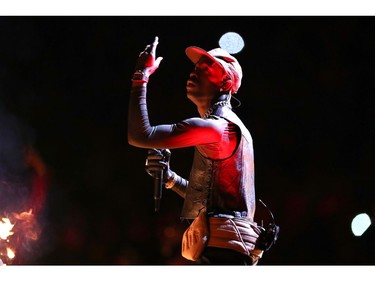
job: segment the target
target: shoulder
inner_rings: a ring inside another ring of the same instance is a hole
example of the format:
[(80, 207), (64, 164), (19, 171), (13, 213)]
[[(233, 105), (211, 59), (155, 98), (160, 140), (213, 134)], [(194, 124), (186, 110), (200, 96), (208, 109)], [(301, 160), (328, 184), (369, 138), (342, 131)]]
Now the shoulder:
[(210, 127), (214, 128), (228, 123), (229, 121), (224, 118), (212, 115), (213, 116), (209, 116), (209, 118), (205, 119), (203, 118), (195, 117), (187, 119), (184, 120), (179, 123), (180, 124), (188, 125), (198, 127), (205, 127), (209, 128)]
[(205, 119), (196, 117), (192, 118), (186, 119), (176, 124), (176, 131), (193, 131), (200, 134), (213, 137), (220, 139), (222, 134), (224, 133), (229, 123), (227, 119), (212, 116), (212, 117)]

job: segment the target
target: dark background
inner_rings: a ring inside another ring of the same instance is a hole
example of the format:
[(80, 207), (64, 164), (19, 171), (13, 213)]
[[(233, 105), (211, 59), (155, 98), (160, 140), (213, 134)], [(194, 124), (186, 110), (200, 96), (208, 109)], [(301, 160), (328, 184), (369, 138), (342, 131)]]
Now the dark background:
[[(51, 179), (42, 213), (38, 218), (42, 228), (41, 237), (24, 251), (23, 257), (13, 263), (47, 265), (115, 265), (119, 264), (154, 265), (190, 264), (180, 257), (180, 238), (186, 226), (179, 217), (183, 200), (171, 191), (164, 190), (160, 213), (153, 213), (153, 181), (144, 170), (146, 150), (132, 147), (127, 142), (127, 110), (131, 78), (137, 55), (159, 35), (158, 55), (164, 57), (159, 69), (149, 80), (149, 109), (152, 124), (172, 122), (197, 115), (196, 109), (185, 96), (185, 84), (192, 65), (183, 52), (187, 46), (196, 45), (208, 50), (218, 47), (218, 41), (225, 32), (237, 32), (244, 38), (245, 48), (236, 56), (242, 65), (244, 76), (237, 98), (243, 103), (236, 111), (249, 129), (254, 140), (257, 197), (262, 199), (272, 211), (281, 230), (278, 242), (261, 260), (261, 265), (360, 265), (375, 264), (374, 230), (373, 226), (361, 237), (352, 236), (350, 224), (356, 214), (366, 212), (374, 219), (374, 172), (373, 125), (374, 115), (373, 98), (375, 82), (375, 18), (350, 16), (139, 16), (2, 16), (0, 20), (0, 57), (1, 175), (6, 179), (9, 163), (20, 159), (19, 146), (30, 142), (39, 153), (48, 169)], [(192, 148), (172, 150), (171, 168), (184, 177), (188, 176), (192, 158)], [(259, 204), (257, 211), (258, 222), (269, 223), (269, 213)], [(22, 134), (14, 134), (14, 124), (21, 128)], [(16, 204), (16, 198), (9, 198), (6, 205)]]

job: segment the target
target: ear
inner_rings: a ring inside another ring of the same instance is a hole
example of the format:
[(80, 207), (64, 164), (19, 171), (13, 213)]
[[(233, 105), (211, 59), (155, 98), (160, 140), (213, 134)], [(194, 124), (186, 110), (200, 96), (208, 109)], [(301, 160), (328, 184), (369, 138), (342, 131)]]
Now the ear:
[(221, 87), (222, 91), (226, 92), (230, 90), (232, 86), (232, 81), (229, 79), (227, 79), (223, 81), (223, 85)]

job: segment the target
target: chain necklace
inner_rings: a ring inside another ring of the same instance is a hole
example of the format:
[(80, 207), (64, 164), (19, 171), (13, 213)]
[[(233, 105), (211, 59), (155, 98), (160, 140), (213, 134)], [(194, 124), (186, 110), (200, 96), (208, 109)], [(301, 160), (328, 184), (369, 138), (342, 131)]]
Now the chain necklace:
[(216, 109), (220, 106), (227, 106), (231, 108), (230, 100), (223, 100), (225, 101), (220, 101), (215, 103), (207, 110), (203, 116), (203, 119), (207, 119), (214, 111)]

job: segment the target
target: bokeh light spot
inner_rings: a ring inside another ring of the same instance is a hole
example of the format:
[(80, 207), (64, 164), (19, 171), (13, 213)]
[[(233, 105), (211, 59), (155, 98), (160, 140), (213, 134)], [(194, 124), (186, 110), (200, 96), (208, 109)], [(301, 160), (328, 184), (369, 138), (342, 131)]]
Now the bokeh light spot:
[(223, 49), (227, 51), (231, 54), (235, 54), (240, 52), (243, 49), (244, 45), (244, 41), (242, 37), (237, 33), (233, 32), (228, 32), (221, 36), (221, 37), (219, 41), (219, 46)]
[(369, 216), (367, 214), (363, 213), (356, 215), (355, 217), (352, 221), (351, 227), (352, 231), (355, 236), (360, 236), (368, 229), (371, 224), (371, 220)]

